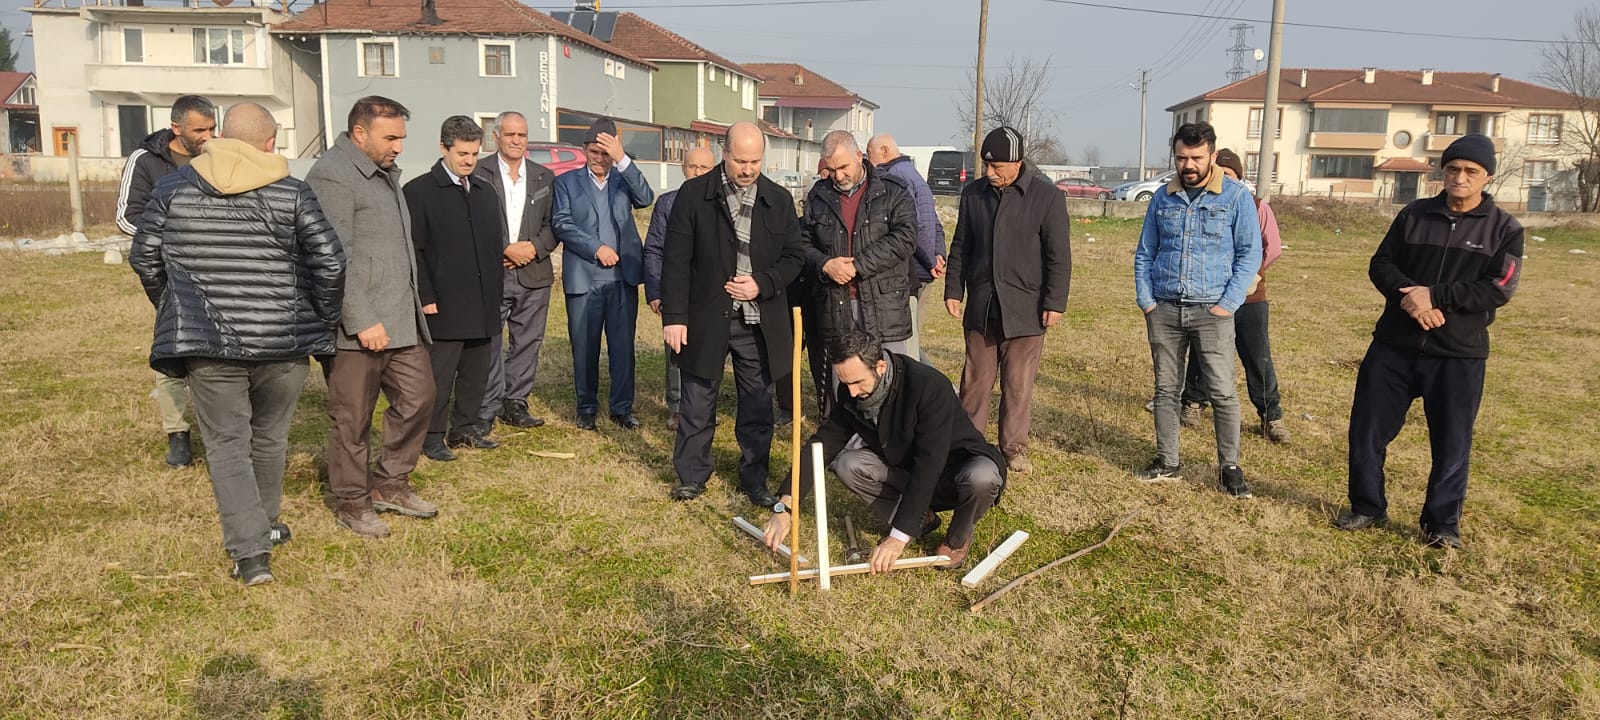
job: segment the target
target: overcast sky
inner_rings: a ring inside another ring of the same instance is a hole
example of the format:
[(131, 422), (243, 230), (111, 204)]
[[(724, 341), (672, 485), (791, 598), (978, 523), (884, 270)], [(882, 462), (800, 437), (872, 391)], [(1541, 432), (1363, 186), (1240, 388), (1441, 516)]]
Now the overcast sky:
[[(602, 9), (634, 11), (738, 62), (799, 62), (880, 105), (875, 121), (877, 130), (893, 132), (904, 145), (959, 144), (960, 126), (952, 103), (968, 94), (966, 69), (975, 57), (979, 1), (973, 0), (611, 0)], [(1139, 93), (1130, 87), (1142, 66), (1153, 69), (1149, 99), (1151, 156), (1160, 158), (1169, 121), (1164, 107), (1228, 83), (1234, 20), (1213, 20), (1070, 4), (1049, 0), (990, 0), (987, 61), (992, 67), (1011, 57), (1049, 58), (1056, 69), (1048, 96), (1059, 138), (1076, 158), (1086, 146), (1098, 146), (1104, 164), (1134, 164), (1138, 147)], [(1287, 1), (1286, 21), (1418, 33), (1545, 40), (1561, 38), (1576, 11), (1596, 3), (1576, 0), (1422, 2), (1410, 0)], [(1494, 72), (1533, 82), (1540, 63), (1541, 43), (1436, 38), (1290, 26), (1284, 32), (1283, 67), (1419, 69)], [(1092, 4), (1258, 20), (1246, 44), (1266, 50), (1271, 0), (1090, 0)], [(8, 4), (0, 18), (20, 38), (29, 17)], [(33, 42), (21, 42), (22, 69), (33, 68)], [(545, 11), (570, 7), (550, 0), (530, 0), (530, 4)], [(1254, 73), (1266, 65), (1247, 59), (1246, 66)]]

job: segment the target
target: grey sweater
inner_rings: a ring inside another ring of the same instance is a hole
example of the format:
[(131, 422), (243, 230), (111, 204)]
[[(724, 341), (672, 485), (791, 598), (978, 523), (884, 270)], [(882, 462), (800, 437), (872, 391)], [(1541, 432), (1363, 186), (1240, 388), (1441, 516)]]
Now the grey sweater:
[(340, 327), (335, 346), (341, 350), (361, 350), (357, 334), (381, 323), (389, 337), (389, 349), (399, 349), (430, 341), (419, 298), (409, 212), (398, 181), (399, 168), (381, 169), (356, 146), (347, 133), (342, 133), (332, 148), (323, 153), (306, 177), (342, 244), (348, 262)]

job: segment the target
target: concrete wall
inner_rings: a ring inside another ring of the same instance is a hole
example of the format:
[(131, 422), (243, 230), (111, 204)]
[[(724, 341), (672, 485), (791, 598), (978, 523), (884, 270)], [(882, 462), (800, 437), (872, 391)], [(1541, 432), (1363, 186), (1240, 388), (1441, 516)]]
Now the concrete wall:
[[(556, 37), (552, 43), (555, 49), (552, 54), (556, 86), (552, 93), (552, 99), (557, 106), (591, 114), (648, 122), (651, 117), (651, 70), (580, 44), (568, 42)], [(623, 78), (604, 73), (607, 60), (624, 65)]]
[(700, 68), (700, 80), (704, 88), (704, 114), (702, 119), (725, 124), (741, 121), (753, 121), (758, 117), (755, 95), (751, 95), (751, 105), (748, 110), (742, 106), (746, 86), (754, 82), (749, 78), (736, 73), (730, 73), (724, 68), (716, 68), (714, 80), (705, 70), (710, 65), (702, 64)]
[(34, 39), (36, 76), (38, 80), (37, 102), (40, 108), (40, 129), (42, 150), (47, 154), (53, 152), (53, 128), (77, 127), (81, 154), (87, 156), (116, 155), (116, 134), (110, 135), (111, 149), (109, 153), (103, 113), (100, 102), (87, 94), (83, 66), (99, 62), (95, 26), (79, 17), (77, 10), (35, 10), (30, 13)]
[(653, 108), (649, 121), (659, 124), (687, 128), (692, 121), (699, 119), (699, 90), (703, 81), (702, 63), (661, 62), (659, 71), (653, 74), (652, 81)]

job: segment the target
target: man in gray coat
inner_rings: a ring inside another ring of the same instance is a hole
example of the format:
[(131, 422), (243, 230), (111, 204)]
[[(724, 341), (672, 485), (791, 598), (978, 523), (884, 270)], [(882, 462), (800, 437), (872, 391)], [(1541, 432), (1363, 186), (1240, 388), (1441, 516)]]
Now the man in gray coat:
[[(409, 111), (397, 102), (377, 95), (358, 99), (348, 115), (348, 129), (317, 162), (305, 178), (316, 193), (346, 252), (348, 270), (335, 356), (327, 372), (328, 404), (331, 426), (327, 455), (330, 488), (337, 501), (337, 524), (366, 537), (385, 537), (390, 530), (375, 514), (378, 509), (426, 519), (437, 515), (437, 507), (416, 496), (408, 482), (425, 438), (436, 390), (426, 343), (431, 342), (420, 302), (408, 207), (400, 188), (395, 160), (402, 148)], [(384, 416), (384, 444), (375, 466), (369, 469), (371, 419), (380, 388), (390, 405)]]
[(540, 427), (544, 419), (530, 415), (528, 401), (536, 379), (540, 352), (545, 336), (553, 276), (551, 257), (557, 243), (551, 227), (553, 172), (525, 157), (529, 130), (525, 116), (512, 110), (497, 115), (494, 131), (496, 153), (478, 163), (475, 174), (494, 188), (505, 217), (506, 243), (501, 262), (506, 269), (500, 318), (506, 327), (507, 343), (503, 352), (501, 336), (492, 337), (488, 386), (479, 415), (480, 428), (486, 436), (496, 418), (514, 427)]

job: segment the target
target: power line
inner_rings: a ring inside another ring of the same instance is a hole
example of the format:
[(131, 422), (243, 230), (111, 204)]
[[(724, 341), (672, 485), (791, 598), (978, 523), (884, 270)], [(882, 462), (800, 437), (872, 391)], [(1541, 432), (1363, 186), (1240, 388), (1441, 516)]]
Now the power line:
[[(1386, 29), (1285, 21), (1281, 25), (1313, 29), (1317, 29), (1445, 39), (1544, 44), (1580, 44), (1581, 41), (1470, 35), (1408, 31)], [(1179, 17), (1205, 17), (1200, 14), (1191, 12), (1138, 8), (1078, 0), (1040, 0), (1047, 3)], [(1219, 19), (1250, 23), (1268, 23), (1271, 21), (1254, 18), (1238, 17), (1229, 15)]]

